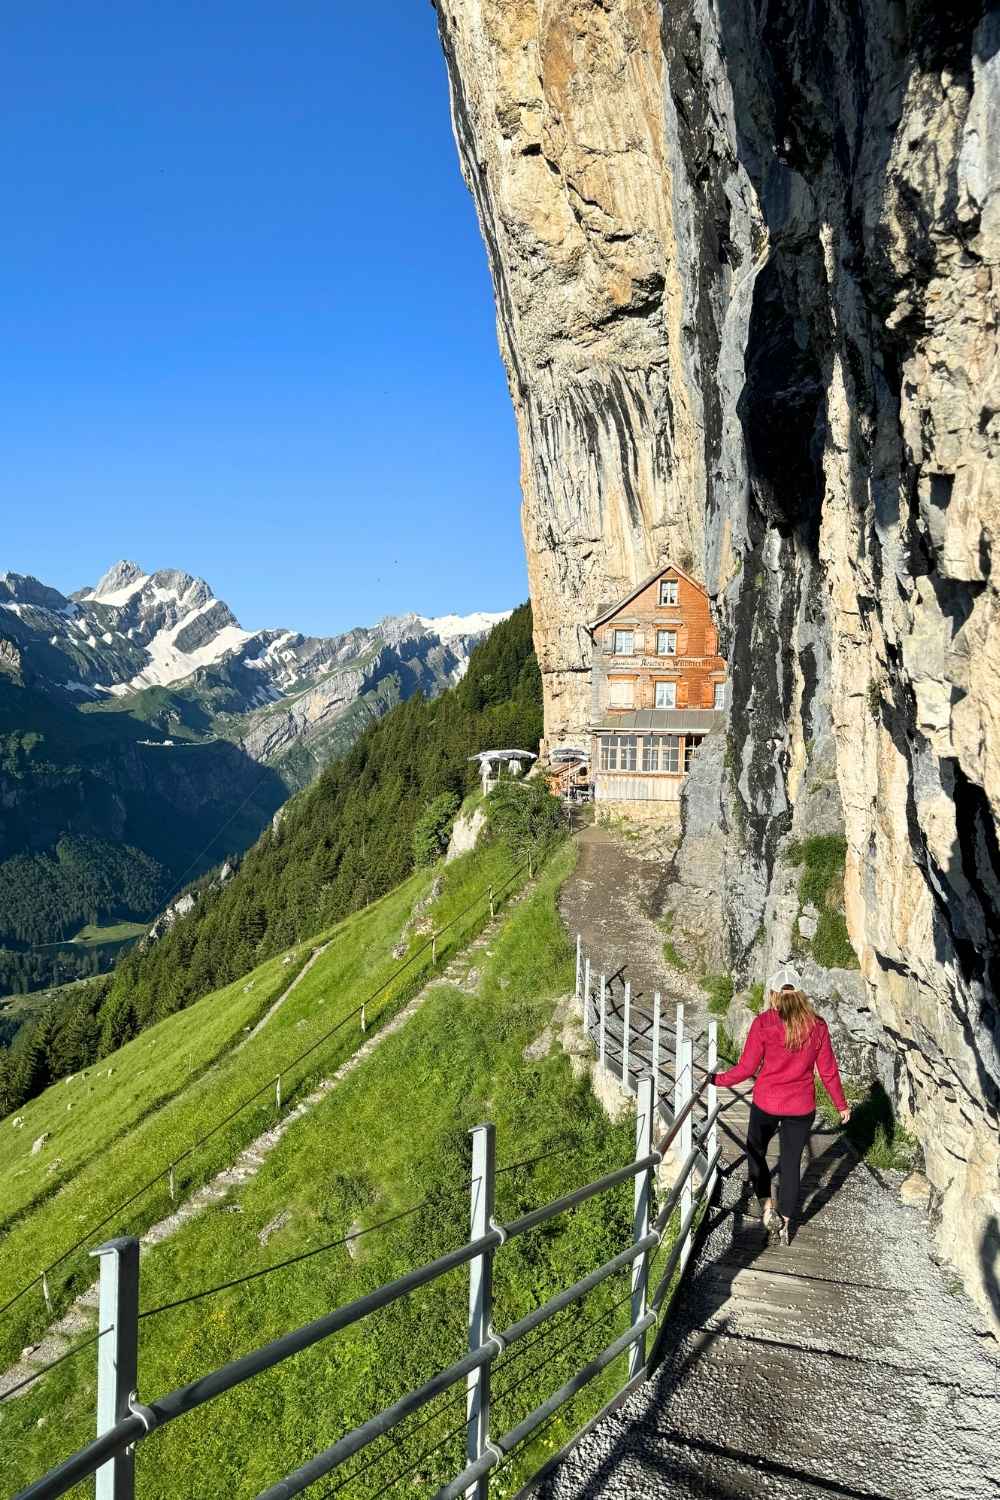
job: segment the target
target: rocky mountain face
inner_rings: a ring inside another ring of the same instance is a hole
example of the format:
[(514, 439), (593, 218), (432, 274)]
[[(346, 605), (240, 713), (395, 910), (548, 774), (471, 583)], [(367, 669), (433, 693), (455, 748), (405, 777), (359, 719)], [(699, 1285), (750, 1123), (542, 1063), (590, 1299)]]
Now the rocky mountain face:
[[(428, 619), (410, 613), (331, 637), (310, 637), (288, 630), (243, 631), (228, 605), (216, 598), (205, 581), (173, 569), (146, 574), (135, 562), (120, 561), (96, 585), (66, 597), (32, 578), (9, 573), (0, 575), (0, 669), (27, 676), (34, 686), (65, 700), (111, 706), (109, 699), (128, 700), (164, 739), (172, 733), (201, 738), (209, 734), (232, 740), (254, 759), (272, 762), (300, 742), (310, 742), (310, 754), (297, 762), (291, 777), (297, 784), (340, 747), (345, 736), (330, 736), (335, 723), (361, 699), (391, 678), (391, 690), (373, 698), (362, 721), (377, 712), (382, 698), (405, 696), (418, 688), (432, 692), (462, 677), (471, 647), (504, 615), (479, 614)], [(156, 690), (171, 689), (172, 697), (155, 696)]]
[(91, 971), (101, 956), (94, 947), (77, 950), (64, 943), (87, 923), (151, 917), (176, 887), (253, 841), (290, 792), (308, 783), (328, 760), (350, 747), (367, 722), (418, 690), (431, 697), (463, 676), (473, 647), (502, 616), (394, 617), (326, 639), (284, 630), (246, 632), (204, 581), (172, 569), (146, 574), (136, 563), (120, 562), (93, 587), (67, 597), (30, 577), (0, 574), (0, 994)]
[[(1000, 243), (1000, 16), (995, 7), (924, 0), (830, 0), (818, 7), (787, 0), (436, 0), (460, 154), (487, 244), (522, 451), (523, 518), (550, 742), (573, 740), (587, 721), (590, 645), (582, 621), (666, 556), (702, 575), (710, 590), (734, 682), (727, 745), (704, 757), (690, 786), (678, 885), (700, 891), (714, 924), (697, 936), (746, 983), (762, 978), (792, 952), (919, 1135), (934, 1191), (938, 1241), (988, 1310), (1000, 1319), (1000, 846), (1000, 599), (994, 555), (1000, 530), (998, 290)], [(810, 933), (820, 914), (801, 908), (801, 846), (812, 837), (847, 840), (842, 899), (857, 969), (819, 965)]]

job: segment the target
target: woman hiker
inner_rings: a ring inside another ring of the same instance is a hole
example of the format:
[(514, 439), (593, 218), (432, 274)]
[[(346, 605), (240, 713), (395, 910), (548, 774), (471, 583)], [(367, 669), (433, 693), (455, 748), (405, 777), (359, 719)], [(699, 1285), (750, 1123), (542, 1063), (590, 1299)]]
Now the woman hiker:
[[(818, 1016), (802, 990), (796, 971), (784, 966), (770, 980), (770, 1006), (755, 1017), (737, 1065), (712, 1075), (716, 1085), (732, 1087), (756, 1074), (746, 1143), (751, 1187), (762, 1205), (764, 1226), (787, 1245), (790, 1238), (790, 1223), (798, 1205), (802, 1153), (812, 1127), (815, 1111), (814, 1068), (818, 1071), (845, 1125), (852, 1114), (844, 1093), (826, 1022)], [(771, 1173), (765, 1155), (776, 1130), (780, 1136), (778, 1207), (771, 1196)]]

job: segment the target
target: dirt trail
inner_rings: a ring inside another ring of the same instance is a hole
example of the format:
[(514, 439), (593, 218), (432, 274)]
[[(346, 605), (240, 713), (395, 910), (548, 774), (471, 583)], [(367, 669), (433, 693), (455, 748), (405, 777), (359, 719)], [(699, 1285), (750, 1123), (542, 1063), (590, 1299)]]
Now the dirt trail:
[(707, 997), (695, 982), (666, 963), (663, 950), (665, 934), (656, 923), (663, 906), (663, 892), (667, 881), (662, 860), (653, 861), (629, 850), (620, 836), (602, 826), (589, 825), (578, 835), (579, 855), (576, 868), (563, 887), (560, 899), (560, 913), (572, 938), (581, 935), (583, 953), (591, 957), (595, 974), (606, 973), (612, 1000), (620, 1001), (626, 980), (630, 983), (633, 1011), (644, 1018), (651, 1018), (654, 992), (659, 991), (665, 1008), (684, 1002), (686, 1014), (698, 1030), (707, 1017)]

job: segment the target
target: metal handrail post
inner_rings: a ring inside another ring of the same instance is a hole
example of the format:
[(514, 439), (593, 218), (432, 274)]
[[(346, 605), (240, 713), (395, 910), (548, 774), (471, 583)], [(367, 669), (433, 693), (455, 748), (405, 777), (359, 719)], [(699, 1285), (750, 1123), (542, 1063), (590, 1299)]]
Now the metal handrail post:
[(575, 991), (576, 998), (579, 999), (581, 992), (582, 968), (582, 935), (578, 933), (576, 943)]
[(630, 1017), (631, 1005), (631, 992), (630, 981), (625, 981), (624, 1000), (622, 1044), (622, 1068), (621, 1079), (622, 1085), (627, 1089), (630, 1085), (630, 1041), (631, 1021)]
[[(495, 1127), (491, 1122), (474, 1127), (472, 1131), (471, 1236), (474, 1240), (488, 1233), (493, 1221), (495, 1204)], [(493, 1248), (488, 1248), (469, 1263), (469, 1311), (468, 1344), (471, 1353), (479, 1349), (491, 1338)], [(489, 1445), (491, 1361), (468, 1373), (467, 1379), (467, 1457), (470, 1464), (482, 1457)], [(468, 1500), (488, 1500), (488, 1473), (477, 1479), (467, 1492)]]
[(606, 976), (602, 973), (600, 983), (599, 1037), (599, 1059), (602, 1070), (606, 1067), (606, 1035), (607, 1013), (607, 989)]
[[(636, 1120), (636, 1161), (648, 1158), (652, 1151), (653, 1123), (656, 1096), (652, 1075), (638, 1082)], [(634, 1179), (634, 1195), (633, 1243), (637, 1244), (649, 1234), (653, 1168), (651, 1164)], [(648, 1278), (649, 1252), (645, 1251), (633, 1262), (631, 1281), (631, 1321), (634, 1326), (644, 1318), (648, 1310)], [(645, 1333), (643, 1332), (631, 1347), (629, 1361), (629, 1380), (633, 1379), (641, 1373), (645, 1364)]]
[[(129, 1415), (137, 1386), (139, 1266), (139, 1240), (133, 1236), (109, 1240), (90, 1253), (99, 1259), (99, 1299), (98, 1326), (102, 1331), (97, 1344), (97, 1433), (99, 1437)], [(134, 1448), (128, 1448), (111, 1458), (96, 1471), (96, 1500), (134, 1500)]]
[(651, 1068), (654, 1085), (654, 1101), (659, 1096), (661, 1030), (661, 993), (657, 991), (654, 995)]
[(675, 1085), (680, 1066), (681, 1049), (684, 1037), (684, 1004), (679, 1002), (676, 1006), (675, 1021)]
[[(678, 1082), (679, 1094), (678, 1107), (682, 1108), (691, 1099), (693, 1090), (693, 1043), (688, 1037), (682, 1043), (678, 1055)], [(679, 1152), (681, 1160), (686, 1160), (692, 1150), (693, 1138), (693, 1109), (689, 1109), (682, 1123), (679, 1139)], [(692, 1202), (692, 1179), (689, 1173), (682, 1189), (680, 1204), (682, 1226), (688, 1223)], [(682, 1249), (679, 1262), (681, 1273), (685, 1268), (690, 1251), (690, 1240)]]
[[(707, 1158), (710, 1162), (715, 1159), (718, 1148), (718, 1088), (710, 1079), (718, 1068), (718, 1020), (710, 1019), (708, 1025), (707, 1070), (710, 1080), (707, 1091), (707, 1116), (710, 1124), (705, 1147)], [(710, 1200), (717, 1175), (716, 1167), (706, 1191), (706, 1197)]]

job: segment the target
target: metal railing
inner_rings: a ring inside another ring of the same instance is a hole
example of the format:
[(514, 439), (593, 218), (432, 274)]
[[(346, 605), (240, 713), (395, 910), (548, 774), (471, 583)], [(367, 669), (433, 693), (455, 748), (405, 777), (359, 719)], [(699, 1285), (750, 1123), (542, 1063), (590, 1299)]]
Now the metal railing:
[[(308, 1046), (284, 1062), (280, 1071), (270, 1075), (223, 1117), (217, 1119), (160, 1167), (127, 1197), (114, 1206), (101, 1220), (93, 1224), (21, 1286), (0, 1307), (0, 1318), (35, 1287), (40, 1287), (49, 1314), (55, 1311), (49, 1276), (149, 1191), (163, 1183), (173, 1204), (177, 1198), (176, 1170), (218, 1134), (263, 1097), (273, 1092), (276, 1110), (280, 1112), (294, 1091), (283, 1087), (283, 1080), (352, 1021), (358, 1021), (360, 1033), (366, 1033), (369, 1023), (368, 1007), (429, 952), (432, 969), (438, 966), (440, 940), (464, 918), (481, 909), (493, 919), (501, 899), (525, 873), (531, 879), (549, 851), (544, 846), (520, 864), (502, 883), (493, 883), (479, 892), (467, 905), (438, 927), (401, 962), (382, 983)], [(293, 1087), (298, 1087), (304, 1080), (304, 1074)]]
[[(636, 1095), (635, 1159), (503, 1225), (495, 1220), (496, 1138), (492, 1123), (473, 1129), (469, 1240), (432, 1261), (158, 1398), (140, 1401), (138, 1343), (140, 1287), (139, 1242), (133, 1237), (114, 1239), (92, 1251), (100, 1265), (97, 1347), (97, 1437), (22, 1491), (14, 1500), (50, 1500), (96, 1474), (96, 1500), (134, 1500), (136, 1449), (162, 1427), (465, 1265), (469, 1267), (468, 1352), (260, 1493), (256, 1500), (287, 1500), (327, 1476), (445, 1393), (465, 1398), (464, 1428), (467, 1465), (435, 1494), (435, 1500), (456, 1500), (464, 1494), (487, 1500), (490, 1475), (614, 1361), (628, 1354), (628, 1372), (613, 1400), (618, 1400), (650, 1374), (647, 1337), (668, 1310), (671, 1292), (688, 1263), (700, 1209), (714, 1191), (720, 1160), (718, 1094), (710, 1079), (717, 1059), (717, 1024), (708, 1023), (706, 1068), (695, 1065), (693, 1039), (685, 1035), (682, 1006), (672, 1028), (664, 1021), (657, 995), (651, 1026), (649, 1068), (633, 1083), (630, 993), (626, 985), (618, 1076)], [(630, 1181), (634, 1183), (632, 1241), (599, 1266), (499, 1333), (492, 1324), (494, 1261), (507, 1243)], [(508, 1431), (492, 1434), (492, 1370), (500, 1357), (614, 1276), (630, 1272), (630, 1324)], [(606, 1067), (609, 1035), (607, 982), (602, 978), (597, 996), (577, 939), (577, 990), (586, 1031), (593, 1037), (599, 1064)], [(677, 1164), (674, 1179), (653, 1213), (656, 1171), (668, 1156)], [(670, 1238), (669, 1252), (655, 1287), (649, 1285), (652, 1256)], [(661, 1088), (671, 1051), (674, 1066), (667, 1090)], [(658, 1123), (666, 1132), (656, 1140)]]

